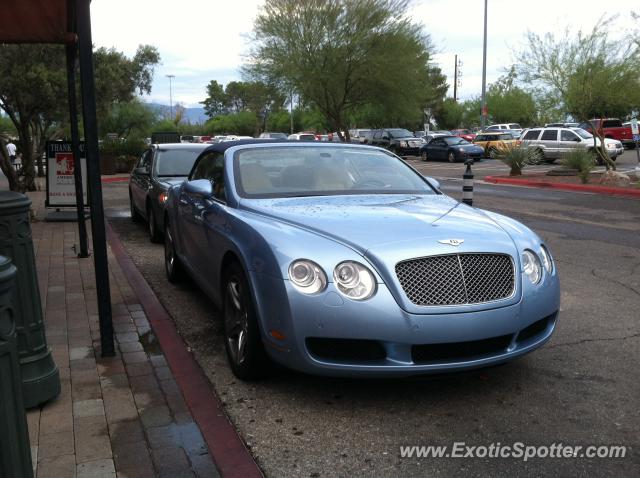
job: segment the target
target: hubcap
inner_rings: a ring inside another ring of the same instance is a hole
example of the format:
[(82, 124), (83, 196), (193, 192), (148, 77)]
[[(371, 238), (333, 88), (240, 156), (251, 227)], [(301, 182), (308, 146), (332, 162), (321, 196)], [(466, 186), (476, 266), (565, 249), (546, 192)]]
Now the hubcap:
[(236, 365), (241, 365), (246, 358), (246, 344), (248, 336), (248, 321), (247, 312), (243, 304), (242, 288), (238, 279), (233, 276), (227, 283), (225, 307), (225, 318), (226, 338), (231, 357), (233, 361)]

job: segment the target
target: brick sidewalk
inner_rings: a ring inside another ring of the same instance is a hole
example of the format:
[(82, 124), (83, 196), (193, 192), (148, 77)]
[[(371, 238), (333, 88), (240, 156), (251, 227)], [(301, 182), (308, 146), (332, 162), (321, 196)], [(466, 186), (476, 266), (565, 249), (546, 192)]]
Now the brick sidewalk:
[(78, 259), (73, 247), (78, 243), (76, 223), (52, 223), (43, 221), (43, 192), (30, 193), (38, 217), (32, 224), (33, 239), (48, 343), (60, 372), (62, 391), (59, 397), (39, 408), (28, 411), (29, 435), (37, 477), (145, 477), (159, 476), (176, 477), (189, 476), (212, 477), (219, 476), (202, 435), (165, 360), (139, 301), (110, 250), (109, 255), (111, 298), (117, 345), (117, 357), (101, 359), (93, 258)]

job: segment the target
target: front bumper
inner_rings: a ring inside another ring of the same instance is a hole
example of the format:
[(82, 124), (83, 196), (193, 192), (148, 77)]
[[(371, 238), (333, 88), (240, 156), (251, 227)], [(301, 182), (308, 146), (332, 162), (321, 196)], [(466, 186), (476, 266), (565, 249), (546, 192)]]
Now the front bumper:
[[(549, 340), (555, 328), (559, 307), (559, 287), (557, 275), (547, 277), (544, 286), (526, 299), (507, 306), (485, 304), (470, 312), (459, 313), (411, 314), (400, 308), (384, 284), (380, 284), (377, 294), (370, 300), (358, 302), (347, 299), (337, 293), (331, 283), (326, 291), (316, 296), (304, 296), (291, 287), (288, 281), (253, 273), (251, 277), (257, 297), (257, 307), (266, 350), (273, 360), (289, 368), (316, 375), (373, 377), (402, 376), (459, 371), (488, 366), (510, 361), (539, 347)], [(275, 329), (287, 339), (277, 341), (271, 334)]]

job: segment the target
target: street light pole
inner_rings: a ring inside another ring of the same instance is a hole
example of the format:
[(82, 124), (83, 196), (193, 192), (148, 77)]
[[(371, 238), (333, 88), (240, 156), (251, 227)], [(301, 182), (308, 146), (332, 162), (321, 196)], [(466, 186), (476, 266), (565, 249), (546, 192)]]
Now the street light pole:
[(175, 78), (175, 75), (171, 74), (167, 74), (169, 75), (164, 75), (169, 78), (170, 94), (170, 114), (171, 120), (173, 120), (173, 116), (172, 89), (172, 79)]
[(481, 111), (481, 126), (483, 130), (486, 125), (487, 114), (486, 97), (486, 65), (487, 43), (487, 8), (488, 0), (484, 0), (484, 30), (483, 53), (483, 59), (482, 82)]

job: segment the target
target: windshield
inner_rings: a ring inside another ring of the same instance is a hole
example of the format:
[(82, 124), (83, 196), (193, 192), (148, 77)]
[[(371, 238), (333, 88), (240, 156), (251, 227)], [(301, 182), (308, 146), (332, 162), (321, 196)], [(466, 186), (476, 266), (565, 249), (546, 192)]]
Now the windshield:
[(413, 134), (409, 131), (405, 129), (389, 129), (388, 132), (391, 138), (400, 138), (413, 137)]
[(159, 177), (188, 176), (201, 149), (159, 149), (157, 153), (155, 164), (155, 175)]
[(515, 123), (508, 125), (509, 129), (522, 129), (520, 125)]
[(585, 130), (581, 128), (572, 128), (572, 130), (582, 138), (584, 139), (588, 139), (593, 137), (593, 135), (589, 133)]
[(465, 145), (470, 144), (469, 142), (462, 138), (456, 137), (453, 137), (449, 138), (445, 138), (445, 142), (446, 141), (448, 145)]
[(312, 146), (308, 147), (290, 147), (278, 146), (238, 150), (234, 158), (234, 174), (236, 187), (241, 197), (254, 198), (267, 198), (313, 196), (374, 194), (436, 194), (424, 178), (399, 159), (386, 152), (368, 148), (347, 148), (338, 145), (329, 147)]

